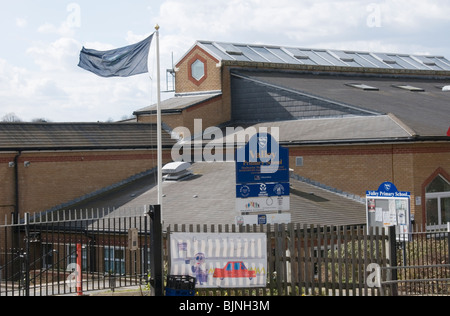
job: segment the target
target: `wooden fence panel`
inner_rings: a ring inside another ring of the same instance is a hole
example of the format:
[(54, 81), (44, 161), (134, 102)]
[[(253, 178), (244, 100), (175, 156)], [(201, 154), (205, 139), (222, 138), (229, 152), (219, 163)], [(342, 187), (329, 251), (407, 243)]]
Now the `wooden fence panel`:
[(187, 231), (185, 225), (176, 225), (168, 232), (214, 232), (223, 233), (238, 232), (242, 233), (263, 232), (267, 234), (267, 252), (268, 256), (267, 287), (258, 289), (220, 289), (200, 290), (199, 295), (206, 295), (285, 296), (317, 295), (330, 296), (352, 296), (381, 295), (380, 289), (368, 288), (366, 280), (368, 274), (366, 270), (369, 264), (374, 263), (384, 267), (387, 263), (385, 242), (389, 239), (384, 230), (372, 229), (368, 231), (366, 227), (349, 227), (321, 226), (293, 224), (283, 225), (255, 225), (251, 226), (217, 225), (209, 227), (205, 225), (190, 225)]

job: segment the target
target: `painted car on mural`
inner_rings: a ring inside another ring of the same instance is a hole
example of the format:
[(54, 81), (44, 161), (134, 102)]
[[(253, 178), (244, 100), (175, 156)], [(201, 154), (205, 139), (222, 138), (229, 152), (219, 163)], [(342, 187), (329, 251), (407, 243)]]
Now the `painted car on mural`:
[(256, 272), (252, 270), (248, 270), (242, 261), (235, 261), (233, 262), (228, 262), (223, 269), (217, 268), (215, 269), (214, 273), (213, 278), (218, 278), (222, 280), (226, 278), (248, 278), (251, 280), (256, 277)]

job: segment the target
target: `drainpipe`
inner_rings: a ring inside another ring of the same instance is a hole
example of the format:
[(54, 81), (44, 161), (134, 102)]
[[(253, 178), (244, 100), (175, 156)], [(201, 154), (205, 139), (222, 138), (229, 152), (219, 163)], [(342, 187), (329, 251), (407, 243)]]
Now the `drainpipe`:
[[(19, 172), (18, 168), (19, 168), (18, 162), (20, 157), (22, 153), (23, 152), (19, 151), (18, 152), (14, 159), (14, 192), (15, 196), (13, 216), (13, 224), (15, 224), (19, 223), (20, 216), (19, 209)], [(12, 228), (12, 248), (15, 249), (20, 249), (20, 227), (16, 226)]]
[(19, 182), (19, 164), (18, 164), (20, 156), (23, 154), (20, 150), (16, 156), (15, 155), (14, 162), (14, 190), (15, 194), (14, 211), (13, 217), (15, 223), (18, 223), (20, 215), (19, 210)]

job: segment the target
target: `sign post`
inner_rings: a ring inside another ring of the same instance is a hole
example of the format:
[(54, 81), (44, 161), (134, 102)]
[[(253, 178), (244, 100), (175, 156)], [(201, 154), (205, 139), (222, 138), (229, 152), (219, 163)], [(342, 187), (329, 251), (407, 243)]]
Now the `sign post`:
[(282, 213), (290, 210), (290, 192), (289, 159), (289, 150), (280, 146), (277, 140), (270, 133), (256, 133), (244, 147), (239, 148), (236, 152), (236, 210), (239, 215), (236, 218), (237, 224), (260, 224), (289, 223), (291, 220), (290, 213)]

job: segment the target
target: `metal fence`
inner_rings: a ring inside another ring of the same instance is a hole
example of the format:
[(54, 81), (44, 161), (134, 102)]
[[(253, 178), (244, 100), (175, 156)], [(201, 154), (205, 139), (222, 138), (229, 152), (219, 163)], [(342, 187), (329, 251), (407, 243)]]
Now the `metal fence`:
[(402, 235), (400, 239), (405, 241), (398, 242), (394, 260), (397, 264), (389, 269), (394, 275), (394, 279), (389, 282), (385, 282), (386, 285), (396, 285), (396, 290), (395, 294), (401, 296), (438, 296), (450, 294), (450, 222), (447, 230), (424, 231), (419, 227), (414, 227), (413, 231)]
[[(149, 221), (143, 210), (120, 212), (105, 209), (79, 212), (65, 212), (43, 216), (32, 216), (28, 214), (20, 221), (5, 222), (0, 228), (0, 296), (42, 296), (76, 294), (92, 291), (139, 285), (146, 282), (149, 269)], [(134, 245), (129, 245), (129, 238), (134, 230), (138, 232)]]
[[(448, 295), (450, 291), (450, 237), (448, 231), (434, 232), (412, 232), (404, 239), (395, 235), (395, 229), (368, 229), (364, 226), (359, 227), (321, 226), (290, 224), (286, 225), (261, 225), (247, 226), (225, 225), (176, 225), (168, 228), (164, 235), (164, 267), (168, 266), (169, 236), (171, 232), (263, 233), (267, 235), (267, 249), (268, 257), (267, 286), (263, 288), (231, 289), (204, 289), (196, 291), (198, 295), (217, 296), (297, 296), (306, 295), (329, 296), (381, 296), (404, 295)], [(92, 210), (80, 212), (63, 212), (42, 216), (27, 214), (23, 220), (6, 220), (0, 224), (0, 296), (29, 296), (72, 295), (108, 289), (133, 286), (145, 289), (148, 285), (150, 266), (151, 220), (144, 208), (133, 210)]]

